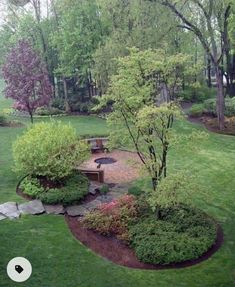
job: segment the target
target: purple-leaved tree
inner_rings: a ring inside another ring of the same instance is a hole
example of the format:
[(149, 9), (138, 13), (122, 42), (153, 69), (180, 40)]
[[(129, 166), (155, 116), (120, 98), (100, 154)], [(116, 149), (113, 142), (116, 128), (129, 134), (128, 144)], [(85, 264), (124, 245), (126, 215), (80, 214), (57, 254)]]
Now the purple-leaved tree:
[(53, 92), (52, 87), (49, 80), (48, 73), (45, 65), (42, 60), (39, 56), (32, 48), (29, 42), (22, 40), (10, 51), (6, 59), (6, 62), (3, 68), (3, 73), (4, 79), (6, 83), (5, 95), (7, 98), (11, 98), (15, 101), (14, 108), (21, 111), (27, 111), (30, 116), (32, 124), (33, 122), (33, 115), (36, 109), (43, 106), (48, 106)]

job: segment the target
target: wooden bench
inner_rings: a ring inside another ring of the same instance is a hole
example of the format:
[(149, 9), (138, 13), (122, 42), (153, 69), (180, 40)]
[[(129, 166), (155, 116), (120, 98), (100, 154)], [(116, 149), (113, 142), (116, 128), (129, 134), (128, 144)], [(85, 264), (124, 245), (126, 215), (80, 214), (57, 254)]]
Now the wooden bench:
[(106, 138), (94, 138), (90, 139), (87, 139), (87, 141), (91, 146), (91, 151), (92, 153), (101, 152), (109, 152), (109, 151), (106, 145), (105, 144), (107, 143), (108, 139)]

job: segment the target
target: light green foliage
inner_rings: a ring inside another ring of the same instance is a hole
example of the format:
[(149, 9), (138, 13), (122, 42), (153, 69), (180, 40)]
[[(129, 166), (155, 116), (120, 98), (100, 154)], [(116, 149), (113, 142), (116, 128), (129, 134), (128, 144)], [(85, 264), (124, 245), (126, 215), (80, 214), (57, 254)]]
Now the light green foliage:
[(61, 1), (58, 5), (58, 9), (61, 17), (58, 24), (59, 26), (56, 32), (51, 34), (51, 42), (54, 49), (58, 51), (59, 65), (56, 71), (58, 74), (68, 77), (77, 75), (82, 76), (86, 75), (88, 69), (90, 69), (92, 61), (92, 54), (97, 47), (100, 40), (101, 40), (102, 28), (102, 24), (97, 12), (97, 6), (95, 2), (91, 0), (87, 1), (82, 1), (71, 0), (67, 1)]
[[(167, 155), (170, 145), (170, 139), (173, 133), (172, 128), (174, 119), (181, 118), (181, 112), (177, 104), (170, 101), (176, 86), (180, 84), (181, 80), (177, 72), (175, 74), (175, 68), (185, 64), (187, 58), (181, 54), (168, 57), (163, 50), (152, 50), (140, 51), (133, 47), (130, 51), (130, 55), (119, 59), (118, 74), (112, 77), (111, 85), (107, 95), (102, 98), (99, 107), (106, 105), (108, 101), (113, 100), (113, 111), (108, 118), (111, 134), (110, 138), (111, 140), (110, 145), (130, 146), (136, 150), (145, 168), (152, 179), (154, 188), (162, 176), (166, 176), (166, 163)], [(162, 85), (167, 86), (167, 90), (172, 92), (165, 98), (162, 94)]]
[(165, 208), (169, 207), (176, 206), (181, 203), (191, 203), (191, 199), (192, 199), (195, 193), (202, 192), (202, 188), (197, 184), (195, 178), (191, 175), (185, 172), (176, 172), (178, 173), (173, 173), (162, 179), (159, 183), (156, 190), (151, 190), (148, 194), (147, 201), (153, 211), (155, 211), (159, 208)]
[(204, 105), (202, 104), (195, 104), (190, 108), (189, 113), (189, 115), (193, 117), (200, 117), (202, 116), (204, 111), (205, 111)]
[(33, 198), (37, 198), (38, 195), (44, 192), (44, 188), (40, 186), (40, 181), (36, 178), (30, 177), (32, 176), (26, 176), (28, 177), (24, 178), (20, 184), (20, 188), (22, 191), (24, 193), (32, 197)]
[[(209, 99), (200, 104), (194, 104), (190, 110), (190, 115), (195, 116), (201, 116), (203, 112), (206, 113), (208, 113), (214, 116), (218, 115), (217, 114), (216, 101), (215, 99)], [(225, 110), (224, 112), (225, 116), (230, 117), (231, 117), (235, 116), (235, 97), (231, 98), (226, 98), (225, 101)]]
[(30, 128), (20, 137), (16, 141), (13, 146), (13, 153), (15, 164), (15, 170), (22, 173), (40, 176), (45, 176), (52, 179), (62, 178), (68, 176), (72, 171), (75, 166), (81, 164), (88, 156), (88, 145), (83, 141), (79, 141), (77, 138), (76, 131), (69, 125), (65, 125), (58, 121), (53, 121), (46, 123), (40, 123), (36, 124)]

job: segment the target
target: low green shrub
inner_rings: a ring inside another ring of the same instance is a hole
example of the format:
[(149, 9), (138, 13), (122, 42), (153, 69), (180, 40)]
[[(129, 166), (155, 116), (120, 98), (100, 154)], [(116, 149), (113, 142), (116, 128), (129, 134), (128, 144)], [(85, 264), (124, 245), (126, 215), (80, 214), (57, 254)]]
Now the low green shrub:
[(42, 186), (41, 188), (40, 181), (36, 178), (34, 178), (30, 176), (28, 176), (23, 179), (20, 185), (20, 188), (22, 192), (32, 197), (33, 198), (35, 198), (40, 194), (44, 192), (44, 188)]
[(106, 184), (104, 185), (100, 188), (100, 193), (104, 195), (108, 193), (109, 191), (109, 186)]
[(138, 197), (139, 196), (143, 194), (143, 191), (141, 190), (142, 189), (136, 186), (132, 186), (134, 187), (130, 187), (128, 190), (128, 194), (130, 194)]
[(186, 87), (185, 90), (182, 91), (180, 95), (183, 99), (183, 100), (193, 102), (201, 102), (205, 101), (205, 100), (216, 96), (216, 92), (215, 88), (210, 88), (206, 86), (199, 86), (195, 87)]
[(204, 105), (202, 104), (195, 104), (190, 108), (189, 113), (189, 115), (193, 117), (201, 117), (203, 115), (204, 111)]
[(71, 174), (75, 166), (81, 164), (89, 155), (89, 147), (86, 141), (77, 140), (76, 130), (72, 126), (63, 124), (59, 121), (52, 121), (50, 122), (44, 122), (35, 124), (24, 133), (23, 135), (19, 137), (13, 145), (13, 153), (15, 164), (15, 170), (19, 172), (32, 175), (35, 177), (44, 176), (53, 180), (63, 178)]
[(53, 100), (51, 106), (54, 108), (58, 109), (63, 111), (64, 109), (64, 99), (60, 98), (56, 98), (54, 99)]
[(93, 105), (98, 105), (99, 103), (99, 99), (96, 95), (95, 97), (92, 97), (90, 101)]
[(24, 194), (28, 195), (35, 199), (40, 199), (43, 203), (48, 204), (57, 204), (70, 205), (79, 202), (88, 192), (88, 187), (89, 183), (87, 178), (79, 173), (73, 173), (72, 175), (64, 179), (61, 183), (62, 187), (58, 188), (54, 188), (44, 187), (40, 184), (40, 180), (36, 178), (30, 176), (26, 178), (21, 182), (20, 187)]
[(39, 109), (38, 107), (35, 113), (36, 115), (43, 116), (47, 116), (60, 115), (65, 113), (64, 111), (54, 107), (49, 107), (51, 108), (45, 107), (40, 107)]
[(180, 206), (172, 209), (168, 208), (164, 210), (161, 210), (162, 218), (161, 220), (157, 220), (155, 215), (151, 215), (140, 219), (137, 223), (133, 224), (129, 227), (129, 234), (131, 245), (134, 249), (139, 260), (142, 262), (154, 264), (165, 264), (176, 263), (199, 258), (202, 255), (213, 245), (216, 239), (216, 231), (217, 229), (215, 223), (201, 211), (184, 206), (185, 207)]
[(231, 98), (226, 98), (225, 101), (225, 116), (230, 117), (231, 117), (235, 116), (235, 97)]
[[(231, 117), (235, 116), (235, 97), (233, 98), (226, 98), (225, 101), (225, 113), (224, 111), (225, 116), (230, 117)], [(204, 108), (206, 112), (211, 114), (215, 116), (217, 115), (216, 100), (217, 99), (209, 99), (204, 102)]]

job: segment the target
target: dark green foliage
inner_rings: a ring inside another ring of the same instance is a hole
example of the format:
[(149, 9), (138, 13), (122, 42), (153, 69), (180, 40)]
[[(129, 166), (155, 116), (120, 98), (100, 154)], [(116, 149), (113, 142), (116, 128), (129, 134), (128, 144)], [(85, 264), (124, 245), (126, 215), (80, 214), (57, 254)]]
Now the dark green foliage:
[(144, 193), (142, 192), (144, 191), (140, 190), (142, 189), (136, 186), (132, 186), (134, 187), (130, 187), (128, 190), (128, 193), (135, 196), (139, 196)]
[(0, 126), (2, 126), (6, 125), (7, 121), (6, 117), (5, 116), (0, 114)]
[(53, 99), (53, 100), (51, 104), (52, 107), (55, 108), (59, 109), (60, 110), (64, 110), (64, 99), (60, 98), (57, 98)]
[(139, 260), (146, 263), (159, 264), (166, 264), (186, 261), (198, 258), (212, 246), (216, 238), (216, 226), (212, 219), (209, 218), (201, 211), (184, 206), (183, 206), (161, 210), (161, 220), (157, 220), (155, 214), (141, 219), (138, 223), (132, 225), (129, 230), (131, 240), (131, 244), (134, 249)]
[(23, 180), (20, 186), (21, 190), (26, 194), (38, 199), (42, 200), (43, 203), (50, 204), (61, 204), (68, 205), (76, 203), (84, 197), (88, 192), (88, 179), (82, 175), (78, 173), (74, 173), (74, 174), (66, 178), (62, 183), (62, 188), (54, 188), (42, 187), (38, 179), (36, 178), (28, 177)]
[(216, 96), (216, 90), (213, 88), (209, 88), (206, 86), (202, 86), (200, 87), (195, 88), (193, 87), (188, 87), (180, 93), (180, 96), (184, 99), (182, 100), (193, 102), (201, 102), (205, 101), (205, 100)]
[[(207, 113), (213, 116), (217, 116), (217, 110), (216, 103), (216, 99), (207, 99), (209, 100), (205, 100), (203, 104), (194, 104), (190, 110), (190, 112), (189, 112), (191, 116), (200, 116), (204, 113)], [(225, 101), (225, 116), (230, 117), (235, 116), (235, 98), (226, 98)]]
[(60, 109), (52, 107), (50, 108), (44, 107), (40, 107), (42, 108), (38, 108), (35, 113), (36, 115), (43, 116), (48, 116), (59, 115), (64, 114), (64, 111)]
[(83, 103), (81, 102), (71, 103), (71, 108), (73, 112), (78, 112), (87, 114), (90, 113), (94, 113), (93, 110), (92, 110), (95, 105), (94, 103), (90, 102), (85, 102)]
[(195, 104), (190, 108), (189, 113), (189, 115), (193, 117), (201, 117), (203, 115), (204, 111), (204, 105), (202, 104)]

